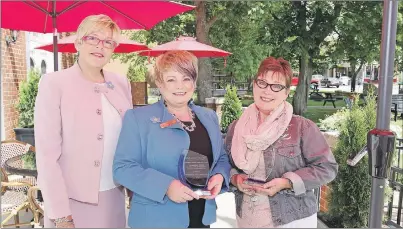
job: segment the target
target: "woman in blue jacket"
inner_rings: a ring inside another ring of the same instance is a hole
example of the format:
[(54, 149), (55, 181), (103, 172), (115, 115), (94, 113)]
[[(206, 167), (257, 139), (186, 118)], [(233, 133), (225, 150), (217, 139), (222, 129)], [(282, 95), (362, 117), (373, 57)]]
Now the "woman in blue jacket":
[[(194, 228), (209, 227), (216, 219), (216, 208), (215, 197), (221, 192), (228, 191), (230, 167), (229, 160), (223, 146), (222, 138), (216, 113), (212, 110), (194, 105), (191, 99), (194, 92), (198, 73), (197, 58), (192, 54), (185, 51), (171, 51), (165, 53), (157, 58), (153, 71), (153, 78), (161, 93), (162, 99), (158, 102), (149, 106), (128, 110), (124, 118), (113, 165), (114, 178), (116, 182), (126, 187), (134, 193), (131, 202), (131, 207), (128, 222), (130, 227), (187, 227)], [(211, 192), (210, 196), (198, 194), (192, 186), (183, 179), (184, 173), (179, 172), (180, 169), (185, 170), (180, 158), (185, 155), (186, 149), (198, 153), (208, 160), (208, 174), (205, 188)]]

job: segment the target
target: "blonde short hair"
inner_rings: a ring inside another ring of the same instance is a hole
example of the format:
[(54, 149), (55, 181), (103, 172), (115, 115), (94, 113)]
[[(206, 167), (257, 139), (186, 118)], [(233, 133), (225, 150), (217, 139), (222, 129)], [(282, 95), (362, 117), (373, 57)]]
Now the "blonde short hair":
[(76, 40), (80, 42), (83, 37), (95, 32), (99, 31), (103, 29), (111, 29), (112, 33), (112, 39), (116, 42), (118, 43), (121, 31), (118, 25), (108, 16), (103, 14), (98, 14), (100, 15), (91, 15), (86, 17), (80, 24), (77, 30), (76, 36), (77, 36)]
[(169, 51), (157, 57), (155, 64), (151, 67), (149, 76), (153, 82), (157, 81), (162, 82), (163, 80), (163, 73), (172, 70), (176, 71), (184, 75), (192, 78), (195, 83), (197, 81), (198, 73), (198, 62), (196, 57), (191, 52), (186, 51), (172, 50), (174, 51)]

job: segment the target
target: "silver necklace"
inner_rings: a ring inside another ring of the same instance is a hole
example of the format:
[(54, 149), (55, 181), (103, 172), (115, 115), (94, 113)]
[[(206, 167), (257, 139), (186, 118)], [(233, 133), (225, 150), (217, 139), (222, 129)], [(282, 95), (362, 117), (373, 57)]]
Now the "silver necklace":
[[(193, 132), (195, 130), (196, 126), (195, 121), (194, 123), (195, 115), (191, 110), (192, 109), (188, 108), (188, 111), (191, 117), (191, 120), (189, 122), (192, 124), (188, 126), (186, 125), (178, 118), (177, 117), (173, 112), (170, 112), (181, 125), (182, 127), (183, 128), (190, 132)], [(168, 112), (169, 110), (167, 105), (164, 101), (166, 108), (167, 106)]]
[(191, 118), (190, 123), (192, 124), (188, 126), (184, 124), (181, 120), (177, 118), (175, 114), (172, 114), (181, 125), (183, 128), (190, 132), (193, 132), (195, 130), (196, 126), (195, 121), (194, 123), (194, 119), (195, 117), (193, 112), (190, 112)]

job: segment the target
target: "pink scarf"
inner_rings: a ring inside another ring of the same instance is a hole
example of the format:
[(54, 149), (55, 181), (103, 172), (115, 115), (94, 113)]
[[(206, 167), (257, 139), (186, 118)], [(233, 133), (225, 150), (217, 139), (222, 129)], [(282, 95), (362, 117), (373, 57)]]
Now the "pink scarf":
[(242, 114), (235, 127), (231, 148), (231, 152), (233, 160), (236, 166), (241, 169), (247, 174), (253, 173), (256, 169), (259, 163), (260, 157), (264, 155), (262, 152), (275, 142), (279, 137), (283, 135), (291, 120), (293, 112), (292, 104), (284, 101), (271, 113), (261, 125), (258, 124), (258, 119), (259, 111), (254, 103), (249, 106)]

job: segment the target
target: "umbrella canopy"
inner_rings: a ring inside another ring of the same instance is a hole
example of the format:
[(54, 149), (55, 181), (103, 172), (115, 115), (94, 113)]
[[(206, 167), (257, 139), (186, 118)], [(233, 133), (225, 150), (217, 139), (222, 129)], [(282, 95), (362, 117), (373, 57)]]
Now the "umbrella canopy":
[(1, 15), (1, 28), (34, 32), (48, 33), (53, 32), (54, 71), (58, 70), (57, 32), (72, 32), (77, 30), (78, 26), (84, 18), (90, 15), (101, 14), (107, 15), (118, 24), (121, 29), (144, 29), (148, 30), (161, 21), (181, 13), (194, 9), (194, 6), (186, 5), (169, 1), (130, 1), (108, 0), (85, 0), (75, 1), (53, 0), (17, 0), (13, 1), (0, 1)]
[(192, 53), (197, 57), (225, 57), (231, 55), (231, 53), (196, 41), (196, 38), (190, 37), (181, 36), (174, 41), (173, 41), (154, 47), (147, 51), (141, 51), (138, 55), (155, 57), (160, 55), (167, 51), (175, 50), (179, 50), (188, 51)]
[(49, 33), (54, 32), (54, 27), (59, 32), (71, 32), (76, 31), (78, 26), (85, 17), (96, 14), (104, 14), (109, 16), (118, 24), (121, 29), (150, 29), (160, 22), (175, 15), (194, 9), (194, 6), (191, 6), (169, 1), (138, 1), (94, 0), (90, 1), (86, 0), (75, 1), (53, 0), (33, 0), (29, 1), (23, 0), (16, 0), (14, 1), (1, 1), (1, 28), (34, 32)]
[[(136, 42), (123, 37), (122, 36), (119, 40), (119, 45), (115, 48), (114, 52), (117, 53), (128, 53), (132, 52), (145, 50), (149, 50), (149, 48), (144, 44), (138, 43)], [(58, 47), (58, 52), (71, 53), (76, 53), (77, 51), (75, 47), (74, 43), (76, 39), (76, 35), (72, 35), (59, 40), (57, 45)], [(53, 43), (48, 43), (50, 44), (43, 45), (35, 48), (38, 49), (44, 50), (46, 51), (53, 52)]]

